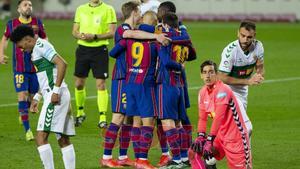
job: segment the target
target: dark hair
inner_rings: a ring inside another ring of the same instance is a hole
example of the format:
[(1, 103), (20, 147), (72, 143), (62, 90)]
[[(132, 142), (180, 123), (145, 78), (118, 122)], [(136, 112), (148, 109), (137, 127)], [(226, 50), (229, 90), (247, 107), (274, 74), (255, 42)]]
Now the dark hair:
[(123, 4), (121, 9), (122, 11), (122, 12), (124, 19), (128, 19), (131, 15), (132, 12), (138, 10), (139, 3), (133, 1), (129, 1), (129, 2)]
[(217, 64), (211, 60), (207, 60), (203, 62), (200, 67), (201, 73), (203, 72), (204, 67), (209, 65), (210, 66), (214, 66), (214, 69), (217, 74)]
[(242, 21), (239, 28), (244, 28), (249, 31), (252, 30), (256, 31), (256, 27), (255, 23), (249, 20), (246, 20)]
[(163, 9), (167, 12), (171, 12), (176, 13), (176, 7), (174, 3), (170, 1), (164, 1), (166, 2), (162, 2), (159, 6), (159, 8)]
[(162, 20), (163, 24), (167, 24), (168, 25), (172, 28), (178, 28), (179, 26), (178, 18), (176, 14), (172, 12), (169, 12), (165, 14), (162, 18)]
[(31, 1), (29, 0), (19, 0), (18, 2), (18, 6), (24, 1)]
[(17, 27), (16, 27), (11, 34), (10, 39), (12, 42), (16, 43), (20, 41), (25, 37), (28, 36), (32, 37), (36, 36), (34, 34), (33, 28), (27, 25), (21, 25)]

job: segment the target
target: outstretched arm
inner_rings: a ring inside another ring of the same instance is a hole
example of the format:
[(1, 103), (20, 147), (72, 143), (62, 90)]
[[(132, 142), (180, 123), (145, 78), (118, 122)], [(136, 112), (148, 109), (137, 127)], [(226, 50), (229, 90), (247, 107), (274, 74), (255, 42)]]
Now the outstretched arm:
[(4, 52), (7, 47), (8, 43), (8, 40), (4, 35), (1, 40), (0, 47), (0, 64), (7, 64), (7, 60), (8, 58), (4, 53)]

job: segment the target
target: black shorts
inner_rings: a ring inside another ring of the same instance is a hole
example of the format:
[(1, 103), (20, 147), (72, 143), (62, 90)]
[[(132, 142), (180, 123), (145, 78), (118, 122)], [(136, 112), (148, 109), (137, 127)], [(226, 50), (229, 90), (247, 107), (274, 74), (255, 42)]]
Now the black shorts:
[(109, 63), (108, 52), (107, 46), (93, 47), (88, 47), (80, 45), (79, 45), (77, 49), (76, 48), (76, 53), (75, 70), (74, 75), (78, 77), (83, 78), (88, 77), (88, 75), (91, 68), (93, 73), (94, 78), (99, 79), (107, 79), (108, 77), (108, 67)]

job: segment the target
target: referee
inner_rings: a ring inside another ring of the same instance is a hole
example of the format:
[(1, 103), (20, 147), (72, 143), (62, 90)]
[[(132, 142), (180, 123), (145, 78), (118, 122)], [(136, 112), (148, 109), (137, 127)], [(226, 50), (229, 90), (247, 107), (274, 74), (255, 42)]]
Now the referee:
[(80, 126), (86, 117), (84, 110), (86, 96), (85, 83), (91, 68), (93, 75), (96, 80), (97, 92), (97, 102), (99, 114), (99, 120), (98, 127), (103, 128), (107, 127), (106, 116), (108, 101), (108, 93), (105, 86), (105, 81), (108, 77), (108, 67), (109, 63), (107, 46), (109, 43), (108, 39), (112, 39), (116, 28), (116, 23), (117, 21), (115, 11), (113, 7), (99, 0), (90, 0), (89, 2), (78, 7), (76, 11), (72, 33), (77, 40), (78, 46), (76, 50), (76, 59), (74, 77), (75, 75), (75, 95), (77, 112), (75, 126)]

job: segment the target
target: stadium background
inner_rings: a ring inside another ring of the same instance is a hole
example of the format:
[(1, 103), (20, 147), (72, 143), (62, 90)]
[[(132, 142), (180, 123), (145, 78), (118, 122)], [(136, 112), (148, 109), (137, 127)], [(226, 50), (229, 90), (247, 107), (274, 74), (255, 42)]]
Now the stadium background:
[[(261, 22), (257, 22), (257, 38), (264, 43), (266, 75), (264, 84), (256, 87), (250, 87), (248, 109), (249, 115), (253, 123), (254, 129), (252, 140), (252, 148), (254, 168), (259, 169), (299, 169), (300, 135), (300, 72), (299, 68), (300, 58), (300, 25), (298, 21), (300, 17), (300, 0), (178, 0), (174, 0), (181, 17), (188, 20), (183, 20), (188, 29), (198, 54), (198, 60), (186, 64), (188, 78), (191, 107), (188, 111), (195, 128), (197, 117), (197, 98), (198, 90), (202, 85), (199, 75), (199, 64), (206, 59), (212, 59), (219, 64), (221, 51), (230, 42), (236, 39), (237, 30), (239, 23), (234, 21), (248, 17)], [(8, 65), (0, 65), (0, 169), (34, 169), (42, 167), (34, 142), (25, 142), (22, 126), (18, 124), (17, 102), (13, 84), (13, 78), (11, 60)], [(58, 0), (44, 0), (45, 4), (39, 4), (38, 0), (33, 0), (34, 11), (41, 16), (49, 19), (43, 19), (49, 40), (68, 63), (68, 68), (66, 78), (72, 97), (74, 97), (74, 89), (73, 74), (76, 42), (71, 35), (73, 13), (77, 5), (89, 1), (79, 0), (73, 1), (67, 6), (62, 5)], [(88, 98), (86, 102), (87, 120), (82, 127), (77, 128), (77, 136), (72, 139), (76, 152), (77, 168), (84, 169), (99, 168), (98, 160), (102, 152), (102, 138), (103, 132), (97, 128), (97, 110), (95, 88), (95, 81), (91, 77), (87, 82), (87, 92)], [(52, 134), (50, 140), (54, 153), (56, 168), (63, 168), (60, 151)], [(157, 140), (153, 140), (153, 147), (150, 152), (150, 159), (154, 164), (159, 160), (160, 152)], [(115, 6), (116, 11), (120, 11), (120, 5), (126, 1), (116, 0), (105, 0)], [(38, 115), (30, 114), (31, 124), (34, 131)], [(6, 20), (0, 20), (0, 30), (4, 31)], [(218, 168), (223, 169), (227, 168), (225, 162), (220, 162)], [(11, 42), (5, 53), (11, 57)], [(12, 0), (12, 10), (15, 11), (16, 0)], [(114, 61), (110, 59), (110, 73)], [(110, 86), (109, 79), (106, 86)], [(73, 98), (72, 105), (75, 106)]]

